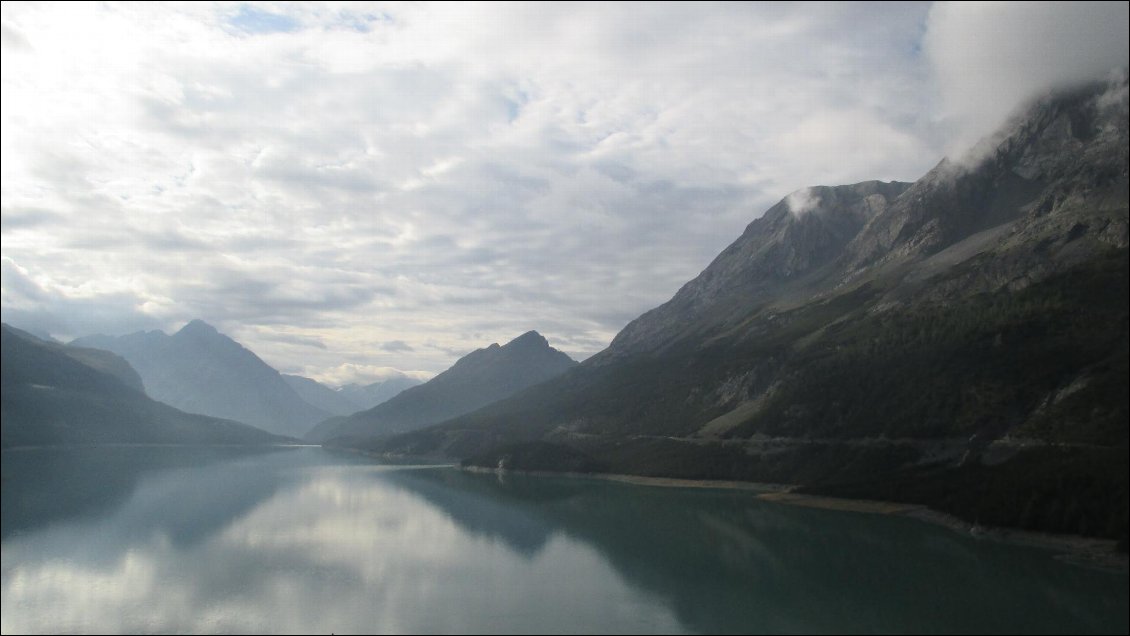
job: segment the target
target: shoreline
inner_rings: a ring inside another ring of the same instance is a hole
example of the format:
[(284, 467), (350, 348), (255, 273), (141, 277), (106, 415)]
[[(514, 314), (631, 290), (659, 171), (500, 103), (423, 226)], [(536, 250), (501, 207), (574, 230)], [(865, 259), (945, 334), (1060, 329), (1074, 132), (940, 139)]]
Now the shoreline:
[(256, 444), (236, 443), (141, 443), (119, 442), (109, 442), (105, 443), (24, 445), (4, 447), (0, 452), (20, 452), (46, 450), (86, 449), (101, 448), (287, 448), (320, 447), (316, 444), (276, 442)]
[(956, 533), (975, 538), (1042, 549), (1058, 553), (1053, 558), (1075, 565), (1119, 572), (1130, 572), (1130, 554), (1117, 552), (1117, 540), (1039, 532), (1004, 527), (982, 526), (930, 508), (926, 505), (875, 500), (844, 498), (794, 492), (800, 485), (718, 480), (700, 480), (644, 476), (610, 473), (580, 473), (545, 471), (500, 470), (474, 466), (455, 466), (461, 470), (476, 473), (595, 478), (607, 481), (654, 487), (736, 490), (754, 493), (755, 499), (771, 503), (845, 512), (905, 517), (947, 528)]

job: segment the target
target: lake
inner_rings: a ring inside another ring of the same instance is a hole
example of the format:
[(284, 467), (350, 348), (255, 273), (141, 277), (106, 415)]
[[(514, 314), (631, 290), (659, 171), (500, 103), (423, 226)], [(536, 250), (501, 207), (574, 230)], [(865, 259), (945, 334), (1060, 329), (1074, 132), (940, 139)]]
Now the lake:
[(1048, 551), (980, 540), (912, 519), (795, 507), (759, 501), (749, 492), (651, 487), (592, 479), (467, 473), (448, 467), (389, 466), (316, 448), (104, 448), (5, 451), (2, 460), (2, 632), (114, 632), (367, 633), (378, 632), (604, 633), (795, 632), (1128, 632), (1128, 576), (1061, 563)]

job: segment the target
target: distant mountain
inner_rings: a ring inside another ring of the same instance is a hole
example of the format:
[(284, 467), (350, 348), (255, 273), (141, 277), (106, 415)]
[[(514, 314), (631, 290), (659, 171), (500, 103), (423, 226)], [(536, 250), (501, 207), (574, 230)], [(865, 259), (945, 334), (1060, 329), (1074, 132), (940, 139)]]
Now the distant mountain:
[(331, 415), (346, 415), (363, 409), (359, 408), (351, 401), (346, 398), (337, 391), (312, 379), (297, 375), (281, 374), (282, 378), (286, 383), (298, 396), (311, 405)]
[(464, 414), (511, 395), (523, 389), (560, 375), (578, 364), (565, 354), (549, 346), (548, 341), (535, 331), (530, 331), (502, 346), (496, 343), (473, 352), (460, 359), (450, 368), (426, 383), (403, 391), (393, 398), (371, 409), (345, 417), (332, 418), (320, 424), (306, 436), (309, 441), (324, 442), (341, 437), (359, 437), (383, 435), (414, 430)]
[(125, 359), (111, 352), (101, 349), (65, 345), (46, 334), (16, 328), (10, 325), (5, 325), (9, 332), (24, 339), (61, 353), (97, 370), (107, 373), (115, 377), (128, 387), (144, 393), (144, 386), (141, 378)]
[(370, 409), (391, 399), (407, 389), (421, 384), (425, 381), (404, 375), (364, 385), (353, 383), (342, 386), (337, 392), (359, 406), (351, 412)]
[(15, 331), (30, 335), (44, 342), (59, 344), (64, 344), (57, 339), (44, 329), (31, 325), (22, 324), (18, 325), (9, 324), (8, 326)]
[(609, 348), (562, 376), (434, 428), (355, 445), (379, 452), (441, 455), (484, 466), (585, 470), (593, 465), (617, 473), (794, 483), (813, 492), (924, 503), (984, 523), (1126, 538), (1127, 527), (1128, 243), (1128, 86), (1124, 80), (1059, 93), (1033, 104), (962, 162), (944, 161), (913, 184), (872, 182), (801, 190), (771, 208), (668, 302), (640, 316), (616, 336)]
[(421, 380), (405, 375), (394, 377), (364, 385), (358, 384), (350, 384), (334, 389), (309, 378), (301, 376), (283, 374), (283, 378), (292, 389), (303, 399), (310, 404), (333, 415), (347, 415), (374, 407), (394, 397), (405, 389), (421, 384)]
[(172, 336), (159, 331), (140, 332), (120, 337), (88, 336), (75, 340), (72, 345), (102, 349), (116, 353), (129, 362), (139, 373), (150, 396), (184, 411), (245, 422), (277, 434), (300, 437), (330, 414), (307, 403), (290, 387), (280, 374), (247, 349), (203, 321), (193, 320)]
[(124, 362), (105, 352), (94, 353), (43, 340), (4, 324), (0, 330), (2, 369), (0, 400), (0, 444), (5, 448), (16, 446), (116, 443), (209, 444), (259, 444), (281, 442), (285, 439), (237, 422), (185, 413), (149, 398), (139, 388), (122, 379)]

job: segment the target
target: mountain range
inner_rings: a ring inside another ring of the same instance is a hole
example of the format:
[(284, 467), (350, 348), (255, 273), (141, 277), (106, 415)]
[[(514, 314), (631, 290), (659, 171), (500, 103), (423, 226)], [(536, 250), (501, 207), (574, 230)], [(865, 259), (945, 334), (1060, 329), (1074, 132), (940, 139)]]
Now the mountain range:
[(404, 374), (367, 384), (350, 383), (335, 389), (309, 378), (296, 375), (282, 374), (284, 381), (306, 402), (332, 415), (346, 415), (372, 408), (390, 399), (406, 389), (421, 384), (422, 380)]
[(5, 448), (24, 446), (121, 443), (200, 444), (270, 444), (289, 440), (238, 422), (185, 413), (147, 397), (141, 389), (141, 380), (125, 361), (112, 353), (69, 346), (44, 340), (5, 324), (0, 329), (0, 348), (2, 395), (0, 399), (0, 446)]
[(536, 331), (530, 331), (501, 346), (497, 343), (472, 352), (461, 358), (450, 368), (424, 384), (404, 390), (395, 397), (370, 409), (345, 417), (331, 418), (318, 425), (306, 437), (307, 441), (341, 444), (346, 440), (386, 435), (416, 430), (472, 411), (512, 395), (523, 389), (560, 375), (578, 364), (567, 355), (549, 346), (548, 341)]
[(184, 411), (244, 422), (276, 434), (300, 437), (331, 414), (304, 401), (279, 373), (252, 352), (202, 320), (193, 320), (171, 336), (159, 331), (139, 332), (119, 337), (99, 335), (82, 337), (70, 343), (77, 346), (107, 350), (124, 358), (140, 375), (148, 396)]
[(473, 412), (425, 429), (348, 443), (371, 452), (451, 457), (478, 466), (791, 483), (808, 492), (923, 503), (981, 523), (1125, 538), (1127, 533), (1128, 189), (1127, 83), (1124, 79), (1065, 91), (1032, 103), (960, 161), (944, 160), (915, 183), (871, 182), (796, 191), (752, 222), (741, 236), (669, 301), (629, 323), (605, 350), (566, 373)]
[(920, 503), (981, 523), (1127, 539), (1130, 358), (1128, 88), (1124, 79), (1067, 90), (1032, 103), (960, 161), (943, 160), (914, 183), (873, 181), (801, 189), (770, 208), (667, 302), (630, 322), (603, 351), (578, 365), (535, 331), (470, 353), (428, 382), (414, 387), (409, 377), (335, 390), (300, 376), (283, 376), (234, 340), (196, 319), (171, 336), (155, 330), (120, 337), (88, 336), (66, 345), (3, 326), (3, 446), (105, 442), (258, 443), (280, 439), (231, 420), (319, 443), (390, 455), (429, 456), (480, 467), (788, 483), (803, 492)]

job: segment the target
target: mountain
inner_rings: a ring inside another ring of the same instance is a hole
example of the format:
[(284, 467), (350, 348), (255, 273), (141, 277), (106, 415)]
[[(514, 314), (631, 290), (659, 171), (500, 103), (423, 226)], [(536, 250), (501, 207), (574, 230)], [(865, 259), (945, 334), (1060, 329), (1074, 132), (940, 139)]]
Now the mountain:
[(340, 394), (359, 407), (349, 412), (370, 409), (394, 397), (408, 388), (423, 384), (423, 380), (404, 375), (364, 385), (353, 383), (342, 386), (337, 390)]
[(111, 352), (100, 349), (66, 345), (45, 334), (17, 328), (10, 325), (4, 325), (10, 334), (31, 342), (39, 346), (46, 347), (72, 358), (85, 365), (113, 376), (130, 388), (144, 393), (145, 389), (141, 378), (125, 359)]
[(467, 413), (561, 374), (578, 364), (565, 354), (549, 346), (548, 341), (535, 331), (530, 331), (501, 346), (496, 343), (460, 358), (453, 366), (426, 383), (403, 391), (393, 398), (371, 409), (346, 417), (332, 418), (318, 425), (305, 438), (310, 441), (324, 442), (340, 438), (351, 438), (382, 435), (411, 431)]
[(247, 349), (203, 321), (194, 320), (171, 336), (159, 331), (139, 332), (121, 337), (89, 336), (75, 340), (71, 345), (108, 350), (119, 355), (138, 371), (150, 397), (185, 411), (244, 422), (277, 434), (299, 437), (330, 414), (307, 403), (289, 386), (280, 374)]
[(298, 396), (311, 405), (331, 415), (346, 415), (363, 409), (337, 391), (312, 379), (301, 376), (286, 374), (282, 374), (282, 378), (286, 383)]
[(807, 297), (813, 287), (835, 270), (837, 257), (867, 224), (884, 212), (912, 183), (870, 181), (849, 186), (809, 188), (793, 193), (748, 225), (741, 237), (729, 246), (697, 277), (683, 286), (670, 301), (634, 320), (621, 331), (598, 360), (661, 350), (681, 339), (693, 339), (706, 332), (738, 326), (752, 311), (769, 302), (787, 301), (792, 296)]
[(1127, 530), (1128, 238), (1127, 82), (1123, 80), (1061, 92), (1033, 103), (961, 161), (944, 160), (913, 184), (871, 182), (798, 191), (771, 208), (667, 303), (640, 316), (621, 331), (608, 348), (565, 375), (442, 425), (390, 438), (353, 442), (369, 451), (443, 456), (490, 467), (617, 472), (661, 476), (791, 483), (808, 492), (923, 503), (980, 523), (1125, 538)]
[(284, 381), (305, 401), (314, 406), (333, 415), (346, 415), (371, 408), (388, 400), (408, 388), (421, 384), (421, 380), (405, 375), (397, 376), (365, 385), (353, 383), (335, 389), (303, 376), (283, 374)]
[[(0, 330), (0, 358), (2, 362), (2, 394), (0, 425), (0, 444), (5, 448), (16, 446), (112, 443), (211, 444), (260, 444), (281, 442), (285, 439), (237, 422), (185, 413), (149, 398), (137, 387), (121, 378), (123, 361), (117, 359), (108, 371), (104, 364), (111, 355), (101, 351), (96, 354), (43, 340), (4, 324)], [(84, 359), (94, 360), (88, 365)]]

